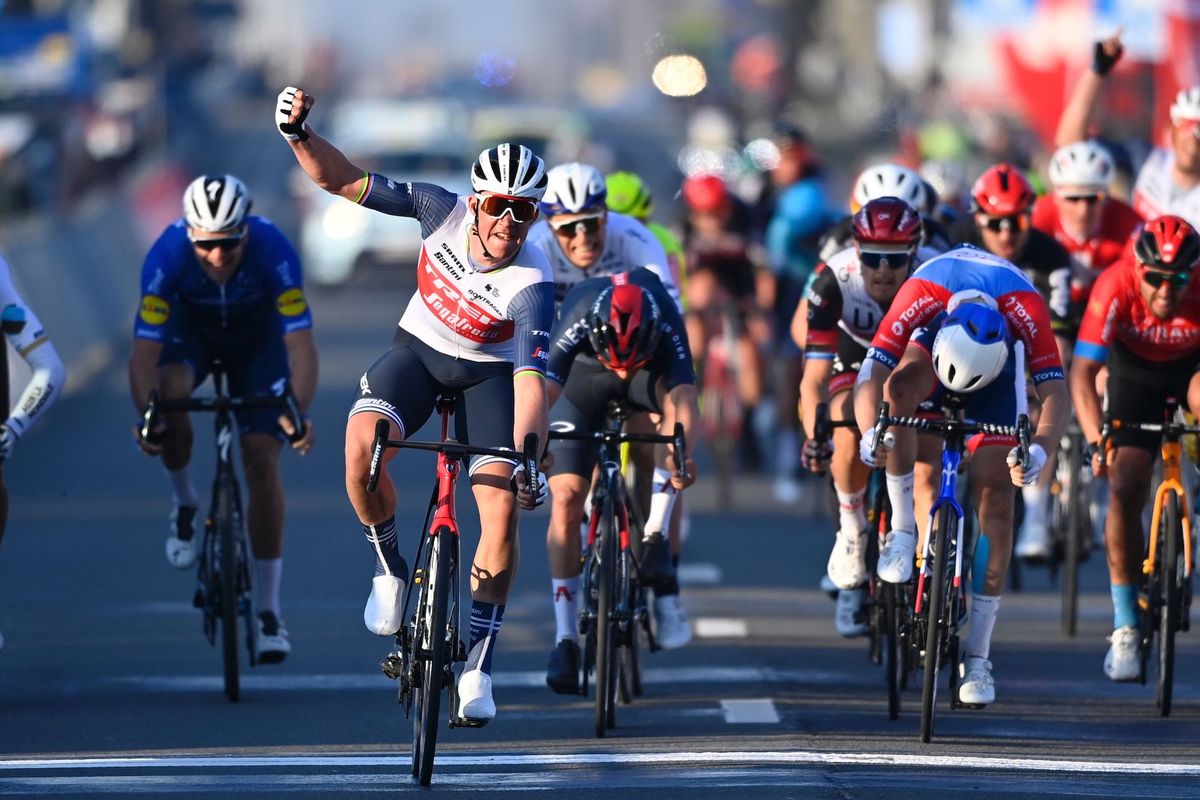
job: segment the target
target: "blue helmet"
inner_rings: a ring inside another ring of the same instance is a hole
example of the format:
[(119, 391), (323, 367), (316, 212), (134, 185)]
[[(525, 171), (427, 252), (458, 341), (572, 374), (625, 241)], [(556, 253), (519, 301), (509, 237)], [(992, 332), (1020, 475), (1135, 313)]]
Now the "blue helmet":
[(979, 302), (962, 302), (946, 317), (934, 341), (932, 355), (935, 371), (942, 384), (952, 391), (962, 393), (976, 391), (990, 384), (1000, 373), (1006, 364), (1009, 348), (1009, 332), (1007, 320), (995, 309)]
[(607, 190), (604, 176), (594, 167), (576, 162), (557, 165), (547, 173), (548, 182), (541, 206), (542, 212), (547, 216), (584, 213), (592, 211), (599, 213), (607, 210), (606, 202)]

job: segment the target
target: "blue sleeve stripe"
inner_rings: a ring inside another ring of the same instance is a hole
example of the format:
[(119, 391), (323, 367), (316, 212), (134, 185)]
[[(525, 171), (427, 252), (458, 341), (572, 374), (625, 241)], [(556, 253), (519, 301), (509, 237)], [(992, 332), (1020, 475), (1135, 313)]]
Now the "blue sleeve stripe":
[(1090, 359), (1102, 363), (1106, 362), (1109, 350), (1109, 348), (1092, 342), (1078, 340), (1075, 345), (1075, 355)]
[(805, 358), (809, 360), (832, 360), (836, 357), (834, 353), (826, 351), (819, 351), (805, 350)]

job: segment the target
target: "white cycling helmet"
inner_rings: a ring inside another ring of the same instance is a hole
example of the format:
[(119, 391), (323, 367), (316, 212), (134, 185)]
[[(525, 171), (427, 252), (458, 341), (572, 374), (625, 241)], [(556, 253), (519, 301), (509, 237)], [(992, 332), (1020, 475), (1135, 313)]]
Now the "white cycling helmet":
[(184, 217), (190, 227), (207, 232), (216, 232), (230, 230), (243, 224), (251, 206), (251, 200), (244, 184), (233, 175), (205, 175), (197, 178), (186, 188), (183, 200)]
[(542, 212), (548, 216), (581, 213), (594, 210), (598, 211), (606, 209), (607, 192), (605, 179), (601, 172), (592, 166), (576, 162), (572, 162), (553, 167), (548, 174), (548, 186), (542, 202)]
[(477, 193), (487, 192), (511, 197), (524, 198), (540, 201), (546, 189), (547, 177), (544, 161), (523, 145), (504, 143), (481, 152), (471, 171), (471, 183), (473, 191)]
[(935, 371), (942, 385), (955, 393), (966, 393), (976, 391), (989, 385), (1003, 370), (1008, 356), (1008, 333), (1007, 322), (999, 312), (982, 303), (964, 302), (948, 315), (936, 336), (932, 350), (932, 357)]
[(1181, 90), (1176, 96), (1174, 101), (1170, 107), (1169, 113), (1172, 124), (1177, 124), (1182, 120), (1200, 121), (1200, 86)]
[(1086, 140), (1068, 144), (1055, 151), (1049, 163), (1048, 172), (1050, 181), (1056, 189), (1075, 187), (1100, 191), (1107, 191), (1115, 174), (1115, 166), (1111, 157), (1106, 148), (1095, 142)]
[(929, 199), (926, 184), (918, 174), (912, 170), (895, 164), (885, 163), (866, 168), (856, 179), (851, 204), (851, 210), (854, 214), (869, 201), (887, 196), (898, 197), (916, 209), (923, 210), (928, 207)]
[(969, 188), (966, 170), (962, 163), (954, 160), (939, 159), (923, 161), (919, 171), (920, 177), (935, 190), (940, 200), (947, 201), (956, 199), (960, 200), (966, 196)]

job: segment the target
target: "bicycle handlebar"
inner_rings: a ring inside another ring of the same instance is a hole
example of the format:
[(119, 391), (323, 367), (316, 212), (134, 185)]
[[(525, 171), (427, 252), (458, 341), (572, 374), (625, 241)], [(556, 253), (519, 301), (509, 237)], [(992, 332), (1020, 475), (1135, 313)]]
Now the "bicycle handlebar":
[(1016, 438), (1019, 463), (1028, 468), (1031, 433), (1031, 425), (1027, 414), (1020, 414), (1016, 426), (971, 421), (952, 417), (928, 418), (905, 416), (891, 416), (889, 404), (885, 401), (880, 404), (875, 427), (875, 442), (881, 442), (881, 438), (889, 427), (907, 427), (923, 432), (938, 434), (943, 437), (952, 432), (967, 435), (982, 433)]
[(142, 415), (141, 436), (144, 441), (154, 441), (153, 430), (157, 425), (162, 414), (176, 412), (206, 412), (271, 409), (282, 409), (293, 426), (293, 433), (285, 435), (291, 444), (304, 438), (305, 432), (304, 417), (289, 383), (281, 396), (228, 397), (223, 395), (207, 398), (159, 399), (157, 392), (152, 392), (147, 406)]
[(828, 443), (832, 438), (833, 430), (840, 427), (853, 428), (858, 424), (852, 420), (830, 420), (828, 403), (822, 402), (817, 405), (813, 432), (810, 438), (822, 444)]
[(549, 431), (548, 438), (552, 440), (589, 441), (600, 442), (605, 444), (638, 443), (669, 444), (673, 446), (673, 458), (676, 468), (677, 476), (682, 477), (685, 473), (686, 449), (686, 438), (682, 423), (676, 421), (673, 435), (633, 433), (622, 431), (603, 431), (589, 432), (554, 430)]
[(370, 492), (376, 492), (381, 471), (382, 455), (387, 448), (401, 448), (440, 452), (455, 460), (471, 455), (488, 456), (511, 461), (516, 456), (524, 466), (529, 487), (535, 485), (537, 464), (537, 434), (531, 432), (526, 435), (521, 454), (509, 449), (477, 447), (452, 440), (437, 442), (390, 440), (388, 436), (390, 432), (390, 423), (385, 419), (379, 419), (376, 424), (366, 488)]

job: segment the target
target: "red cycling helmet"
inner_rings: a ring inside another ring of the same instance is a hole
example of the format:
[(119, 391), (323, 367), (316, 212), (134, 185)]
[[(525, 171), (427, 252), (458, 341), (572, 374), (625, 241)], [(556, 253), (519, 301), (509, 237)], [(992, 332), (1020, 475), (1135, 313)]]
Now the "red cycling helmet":
[(902, 199), (888, 196), (875, 199), (865, 204), (852, 218), (852, 227), (853, 237), (859, 245), (881, 245), (902, 246), (909, 249), (917, 247), (923, 233), (923, 225), (921, 217), (914, 208)]
[(1010, 165), (1002, 163), (990, 167), (975, 182), (971, 190), (972, 212), (997, 217), (1013, 216), (1029, 211), (1036, 199), (1035, 193), (1027, 178), (1017, 169)]
[(1180, 273), (1191, 273), (1200, 257), (1200, 234), (1187, 222), (1178, 216), (1166, 215), (1148, 221), (1137, 236), (1134, 248), (1135, 257), (1144, 266), (1158, 270)]
[(703, 213), (715, 213), (725, 208), (729, 202), (729, 192), (723, 179), (713, 174), (704, 174), (690, 177), (684, 180), (682, 187), (682, 195), (686, 204), (691, 211)]
[(627, 283), (624, 275), (613, 276), (613, 285), (605, 288), (593, 304), (589, 318), (588, 337), (598, 360), (610, 369), (636, 370), (644, 365), (653, 357), (660, 335), (660, 314), (658, 306), (651, 294), (638, 285)]

